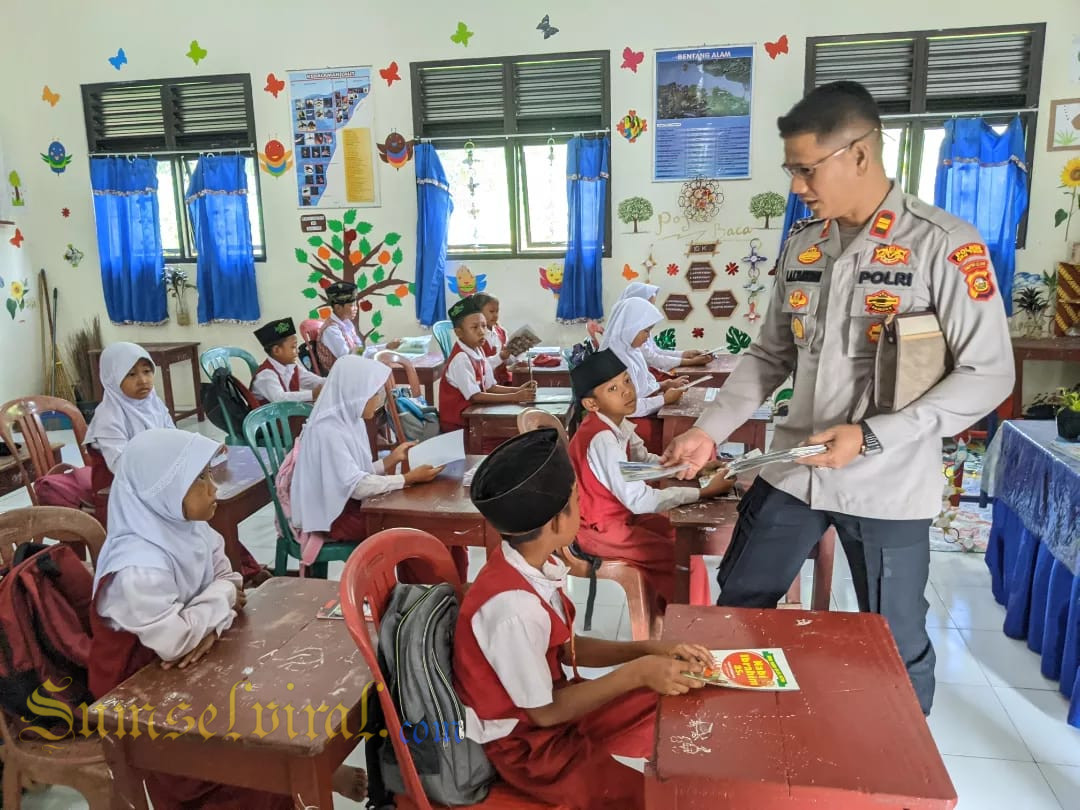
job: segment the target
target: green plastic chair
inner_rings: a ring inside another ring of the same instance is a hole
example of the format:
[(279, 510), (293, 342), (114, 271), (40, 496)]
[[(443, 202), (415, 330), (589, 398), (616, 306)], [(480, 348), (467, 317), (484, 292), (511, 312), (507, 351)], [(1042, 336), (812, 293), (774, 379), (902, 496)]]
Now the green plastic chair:
[(444, 355), (444, 357), (448, 359), (453, 348), (454, 343), (456, 339), (452, 323), (448, 320), (444, 320), (433, 323), (432, 332)]
[[(289, 557), (300, 560), (301, 550), (277, 496), (276, 485), (277, 474), (286, 456), (292, 449), (295, 439), (290, 422), (291, 418), (309, 416), (313, 407), (311, 403), (283, 401), (262, 406), (252, 411), (244, 420), (243, 430), (247, 445), (257, 449), (255, 453), (265, 477), (275, 509), (280, 534), (277, 538), (274, 571), (275, 576), (287, 575)], [(315, 561), (307, 570), (312, 577), (325, 579), (328, 575), (328, 562), (333, 561), (345, 561), (356, 547), (355, 543), (333, 542), (324, 544)]]
[[(212, 379), (213, 373), (218, 368), (231, 369), (233, 357), (243, 360), (248, 367), (253, 379), (259, 365), (254, 356), (245, 350), (235, 347), (218, 347), (204, 351), (200, 356), (200, 365), (208, 380)], [(233, 425), (232, 420), (224, 410), (222, 414), (227, 427), (227, 435), (225, 443), (231, 446), (244, 445), (245, 441), (242, 432), (242, 426)]]

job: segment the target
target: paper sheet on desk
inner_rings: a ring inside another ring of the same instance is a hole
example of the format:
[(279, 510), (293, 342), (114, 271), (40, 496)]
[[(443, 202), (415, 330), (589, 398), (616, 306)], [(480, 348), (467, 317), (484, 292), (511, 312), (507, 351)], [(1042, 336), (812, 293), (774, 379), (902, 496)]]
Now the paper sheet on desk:
[(465, 459), (464, 438), (464, 430), (459, 430), (448, 433), (441, 434), (425, 441), (411, 448), (408, 453), (409, 466), (413, 468), (427, 464), (436, 467)]

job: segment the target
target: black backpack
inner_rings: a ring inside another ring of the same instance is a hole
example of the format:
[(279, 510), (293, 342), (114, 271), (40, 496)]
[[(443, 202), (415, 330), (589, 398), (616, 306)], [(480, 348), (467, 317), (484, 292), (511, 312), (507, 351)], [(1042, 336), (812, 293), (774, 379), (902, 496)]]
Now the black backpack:
[(238, 437), (242, 436), (242, 426), (246, 417), (257, 405), (254, 396), (248, 388), (237, 380), (228, 368), (217, 368), (213, 372), (209, 383), (203, 383), (201, 387), (202, 402), (206, 415), (214, 425), (229, 434)]

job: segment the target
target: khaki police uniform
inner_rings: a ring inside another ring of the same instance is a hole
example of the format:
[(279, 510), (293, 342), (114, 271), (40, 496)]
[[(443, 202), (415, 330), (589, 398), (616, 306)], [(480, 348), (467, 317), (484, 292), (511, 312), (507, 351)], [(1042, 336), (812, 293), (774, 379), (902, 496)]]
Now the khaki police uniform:
[[(866, 422), (882, 444), (882, 453), (859, 457), (842, 470), (788, 464), (767, 466), (743, 505), (742, 520), (720, 573), (723, 604), (770, 606), (786, 591), (806, 556), (828, 526), (836, 527), (851, 564), (861, 609), (884, 613), (889, 620), (913, 679), (925, 711), (933, 695), (933, 652), (925, 632), (925, 585), (929, 561), (928, 528), (942, 501), (942, 438), (956, 435), (993, 410), (1013, 389), (1014, 369), (1007, 323), (987, 249), (975, 227), (894, 187), (875, 214), (844, 250), (837, 222), (808, 220), (798, 223), (783, 247), (769, 308), (759, 335), (696, 425), (721, 443), (792, 373), (795, 387), (786, 417), (776, 419), (773, 449), (789, 449), (829, 426)], [(897, 413), (879, 413), (873, 401), (874, 359), (883, 321), (890, 313), (935, 311), (953, 359), (953, 371), (922, 397)], [(756, 505), (763, 514), (748, 514)]]

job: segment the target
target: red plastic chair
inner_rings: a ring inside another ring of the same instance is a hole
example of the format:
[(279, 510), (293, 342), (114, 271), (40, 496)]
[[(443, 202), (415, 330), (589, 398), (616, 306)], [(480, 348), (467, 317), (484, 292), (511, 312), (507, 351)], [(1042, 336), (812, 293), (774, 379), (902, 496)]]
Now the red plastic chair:
[[(408, 746), (402, 739), (402, 729), (397, 710), (380, 667), (369, 624), (363, 614), (363, 604), (368, 603), (377, 631), (393, 589), (398, 583), (395, 569), (402, 561), (414, 559), (424, 561), (434, 570), (435, 579), (453, 585), (460, 604), (463, 589), (449, 551), (443, 543), (430, 534), (416, 529), (398, 528), (379, 532), (367, 538), (349, 557), (341, 579), (340, 596), (346, 627), (357, 645), (378, 686), (377, 693), (386, 721), (388, 732), (408, 794), (395, 797), (397, 810), (442, 810), (443, 805), (432, 805), (425, 795)], [(563, 805), (550, 805), (536, 801), (501, 782), (495, 782), (486, 800), (471, 807), (487, 810), (569, 810)]]
[(327, 376), (328, 369), (323, 370), (318, 351), (319, 340), (318, 340), (323, 321), (309, 318), (301, 322), (298, 330), (301, 338), (308, 348), (308, 355), (312, 365), (312, 371), (321, 376)]

